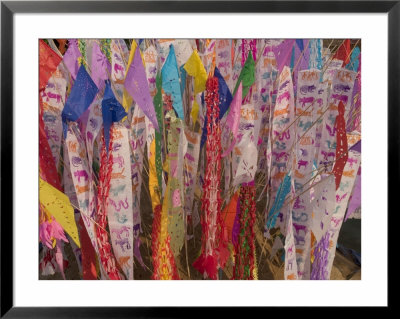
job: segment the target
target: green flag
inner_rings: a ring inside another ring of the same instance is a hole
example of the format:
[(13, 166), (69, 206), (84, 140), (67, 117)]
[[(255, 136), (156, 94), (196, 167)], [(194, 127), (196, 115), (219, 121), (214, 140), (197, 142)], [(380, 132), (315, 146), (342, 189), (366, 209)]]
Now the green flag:
[(246, 96), (250, 88), (255, 81), (255, 62), (253, 58), (252, 53), (253, 52), (249, 51), (248, 57), (243, 67), (239, 76), (234, 90), (233, 95), (235, 95), (241, 81), (242, 81), (243, 90), (242, 93), (242, 99)]

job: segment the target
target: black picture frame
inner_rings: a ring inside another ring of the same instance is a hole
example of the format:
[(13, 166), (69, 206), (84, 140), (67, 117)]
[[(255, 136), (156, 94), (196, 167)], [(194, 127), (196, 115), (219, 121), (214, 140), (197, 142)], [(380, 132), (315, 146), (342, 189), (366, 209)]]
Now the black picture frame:
[[(400, 0), (395, 1), (1, 1), (1, 134), (1, 183), (0, 187), (1, 199), (0, 222), (1, 220), (0, 241), (1, 262), (0, 266), (1, 306), (0, 317), (12, 318), (106, 318), (159, 317), (177, 317), (188, 316), (193, 309), (168, 307), (149, 308), (111, 307), (41, 307), (35, 308), (13, 307), (13, 247), (10, 243), (10, 238), (13, 238), (13, 200), (13, 158), (13, 17), (15, 13), (107, 13), (146, 12), (177, 13), (184, 12), (209, 13), (238, 12), (255, 13), (259, 12), (272, 13), (388, 13), (388, 135), (388, 207), (393, 209), (397, 191), (396, 184), (399, 179), (399, 163), (400, 125), (398, 125), (399, 116), (400, 68)], [(218, 308), (211, 311), (215, 315), (226, 314), (224, 308)], [(245, 314), (247, 310), (243, 308), (235, 310), (236, 314)]]

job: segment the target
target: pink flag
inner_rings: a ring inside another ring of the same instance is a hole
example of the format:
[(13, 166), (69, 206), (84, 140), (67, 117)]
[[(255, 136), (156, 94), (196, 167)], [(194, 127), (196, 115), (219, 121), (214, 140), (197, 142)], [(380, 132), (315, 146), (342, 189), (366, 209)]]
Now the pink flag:
[(146, 74), (140, 54), (139, 47), (137, 47), (133, 60), (128, 70), (126, 78), (124, 84), (125, 88), (152, 123), (155, 129), (159, 131), (158, 123), (156, 117), (153, 101), (150, 93), (147, 79)]

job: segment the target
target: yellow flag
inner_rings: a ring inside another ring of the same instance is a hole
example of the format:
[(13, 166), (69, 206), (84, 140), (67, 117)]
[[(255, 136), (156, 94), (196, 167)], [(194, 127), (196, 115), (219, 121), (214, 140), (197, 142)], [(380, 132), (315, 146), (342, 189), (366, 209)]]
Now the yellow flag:
[(80, 243), (78, 234), (78, 230), (75, 221), (74, 214), (74, 210), (70, 203), (69, 198), (65, 194), (61, 192), (45, 181), (40, 178), (39, 193), (40, 203), (47, 214), (52, 215), (61, 226), (69, 235), (74, 241), (80, 249)]
[(204, 91), (207, 79), (207, 73), (201, 60), (198, 54), (197, 50), (194, 50), (192, 54), (185, 64), (184, 68), (189, 75), (193, 76), (195, 80), (194, 87), (194, 93), (197, 94)]

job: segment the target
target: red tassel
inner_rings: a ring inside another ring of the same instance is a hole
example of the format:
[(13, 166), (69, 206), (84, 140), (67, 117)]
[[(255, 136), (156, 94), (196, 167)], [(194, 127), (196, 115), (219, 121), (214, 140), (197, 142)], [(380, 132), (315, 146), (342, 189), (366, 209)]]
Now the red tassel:
[(206, 84), (207, 90), (205, 99), (207, 107), (207, 118), (206, 167), (203, 188), (202, 209), (205, 213), (201, 218), (201, 223), (203, 231), (202, 238), (202, 251), (200, 255), (193, 265), (198, 271), (212, 279), (217, 279), (218, 268), (223, 268), (227, 260), (226, 256), (229, 252), (226, 246), (223, 242), (224, 226), (221, 214), (220, 182), (221, 164), (221, 131), (219, 119), (219, 106), (218, 79), (215, 77), (209, 77)]
[[(106, 230), (107, 221), (106, 212), (107, 202), (109, 193), (112, 168), (112, 154), (110, 151), (108, 159), (107, 156), (104, 135), (103, 131), (102, 140), (101, 161), (100, 165), (99, 182), (98, 189), (97, 216), (96, 232), (98, 248), (99, 248), (100, 260), (104, 269), (111, 280), (121, 280), (120, 275), (116, 266), (116, 260), (113, 254), (108, 234)], [(113, 134), (110, 134), (109, 149), (112, 149), (113, 138)], [(111, 126), (110, 130), (112, 130)]]

